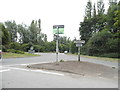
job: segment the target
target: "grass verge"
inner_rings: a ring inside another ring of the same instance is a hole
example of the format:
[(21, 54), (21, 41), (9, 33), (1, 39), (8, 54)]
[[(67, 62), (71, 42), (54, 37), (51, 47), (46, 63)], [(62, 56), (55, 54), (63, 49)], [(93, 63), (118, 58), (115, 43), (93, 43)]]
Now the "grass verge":
[(10, 53), (4, 53), (3, 55), (2, 53), (2, 58), (15, 58), (26, 57), (37, 56), (41, 56), (39, 55), (27, 53), (23, 54)]
[[(112, 58), (102, 57), (90, 56), (84, 55), (80, 55), (81, 57), (90, 58), (97, 59), (98, 60), (102, 60), (114, 62), (118, 62), (119, 59), (120, 61), (120, 59), (116, 58)], [(71, 55), (78, 55), (76, 54), (68, 54)]]

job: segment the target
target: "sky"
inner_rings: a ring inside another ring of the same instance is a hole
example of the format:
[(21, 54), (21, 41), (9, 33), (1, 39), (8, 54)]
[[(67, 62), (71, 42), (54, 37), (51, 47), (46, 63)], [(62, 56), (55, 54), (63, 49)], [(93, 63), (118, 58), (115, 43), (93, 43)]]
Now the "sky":
[[(32, 20), (36, 20), (41, 19), (41, 28), (43, 33), (47, 34), (48, 40), (48, 41), (52, 41), (53, 39), (53, 25), (64, 25), (64, 34), (60, 35), (70, 37), (71, 41), (72, 40), (76, 37), (78, 40), (79, 36), (79, 25), (81, 21), (82, 23), (85, 13), (85, 8), (88, 0), (1, 0), (0, 11), (1, 11), (0, 16), (0, 22), (4, 22), (8, 20), (13, 21), (11, 20), (15, 20), (17, 24), (21, 24), (23, 23), (29, 26)], [(108, 8), (108, 1), (110, 0), (104, 0), (105, 6), (105, 8)], [(97, 0), (91, 0), (94, 4), (94, 1), (96, 4)]]

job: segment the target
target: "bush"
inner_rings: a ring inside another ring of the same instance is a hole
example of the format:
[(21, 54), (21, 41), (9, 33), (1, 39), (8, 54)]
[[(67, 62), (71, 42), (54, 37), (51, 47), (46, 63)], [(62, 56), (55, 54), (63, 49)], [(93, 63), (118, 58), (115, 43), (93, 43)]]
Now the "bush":
[(115, 38), (114, 40), (114, 38), (110, 38), (107, 42), (108, 43), (106, 43), (108, 47), (107, 46), (108, 52), (120, 53), (119, 49), (118, 51), (119, 47), (118, 44), (120, 43), (120, 39), (119, 38)]
[(20, 44), (16, 42), (13, 42), (9, 44), (10, 48), (10, 49), (21, 50), (21, 44)]
[(5, 46), (1, 45), (2, 48), (2, 52), (6, 52), (7, 50), (7, 48)]
[(19, 50), (9, 49), (6, 51), (8, 52), (20, 54), (24, 54), (24, 52)]
[(30, 50), (30, 45), (28, 44), (23, 44), (22, 46), (22, 50), (26, 52), (28, 52), (29, 48)]
[(37, 52), (44, 52), (44, 47), (40, 45), (33, 45), (34, 48), (33, 49)]
[(106, 53), (99, 56), (104, 57), (115, 58), (120, 58), (120, 54), (119, 56), (118, 53)]
[(15, 50), (15, 53), (20, 54), (24, 54), (24, 52), (19, 50)]
[(110, 38), (112, 38), (112, 34), (109, 32), (104, 30), (100, 32), (99, 32), (92, 37), (90, 39), (87, 43), (86, 46), (86, 51), (87, 55), (99, 55), (103, 53), (107, 53), (108, 50), (107, 49), (108, 47), (106, 43), (107, 43)]
[(8, 49), (7, 52), (15, 53), (15, 50), (13, 49)]
[(60, 62), (64, 62), (63, 58), (62, 60), (61, 58)]

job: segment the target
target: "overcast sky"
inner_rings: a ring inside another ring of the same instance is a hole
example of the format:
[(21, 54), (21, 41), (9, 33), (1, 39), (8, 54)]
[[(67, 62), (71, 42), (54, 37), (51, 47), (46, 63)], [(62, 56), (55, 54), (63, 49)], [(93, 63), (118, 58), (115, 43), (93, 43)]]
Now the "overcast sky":
[[(0, 22), (3, 22), (9, 20), (15, 20), (17, 24), (19, 24), (23, 23), (29, 25), (30, 25), (31, 21), (34, 20), (38, 20), (40, 17), (41, 21), (41, 24), (42, 32), (46, 34), (47, 34), (48, 38), (48, 42), (49, 41), (53, 40), (53, 25), (65, 25), (65, 29), (63, 36), (66, 36), (71, 38), (72, 40), (75, 36), (77, 38), (79, 37), (79, 33), (78, 31), (80, 22), (84, 20), (83, 19), (85, 12), (85, 8), (88, 0), (1, 0), (0, 11), (1, 11), (0, 16)], [(108, 8), (108, 1), (110, 0), (104, 0), (105, 4), (105, 8)], [(92, 0), (92, 2), (97, 2), (97, 0)]]

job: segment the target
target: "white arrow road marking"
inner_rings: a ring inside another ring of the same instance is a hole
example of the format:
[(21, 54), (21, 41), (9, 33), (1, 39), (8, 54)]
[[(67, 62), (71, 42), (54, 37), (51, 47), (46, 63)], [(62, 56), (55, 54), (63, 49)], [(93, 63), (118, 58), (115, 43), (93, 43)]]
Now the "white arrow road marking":
[(32, 70), (26, 69), (16, 68), (10, 67), (8, 68), (13, 69), (25, 71), (37, 72), (49, 74), (55, 75), (64, 76), (64, 74), (59, 73), (51, 72), (40, 70)]

